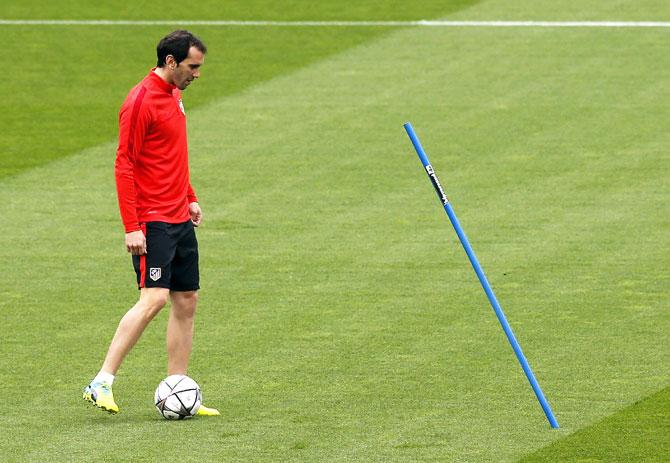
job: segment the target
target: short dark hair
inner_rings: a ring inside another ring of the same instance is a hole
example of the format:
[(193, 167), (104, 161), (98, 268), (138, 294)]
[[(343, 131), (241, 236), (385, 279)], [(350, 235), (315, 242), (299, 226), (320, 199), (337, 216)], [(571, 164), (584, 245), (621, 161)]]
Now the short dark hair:
[(207, 51), (205, 44), (196, 36), (186, 30), (176, 30), (161, 39), (157, 46), (157, 67), (164, 67), (167, 55), (172, 55), (178, 64), (186, 58), (191, 47), (194, 47), (201, 51), (204, 55)]

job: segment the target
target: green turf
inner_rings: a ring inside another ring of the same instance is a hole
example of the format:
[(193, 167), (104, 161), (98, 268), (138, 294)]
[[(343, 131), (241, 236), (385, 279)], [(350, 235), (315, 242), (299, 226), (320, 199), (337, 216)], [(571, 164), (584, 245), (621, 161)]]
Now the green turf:
[[(155, 61), (155, 45), (161, 37), (178, 26), (125, 27), (71, 26), (18, 26), (0, 26), (0, 37), (8, 48), (21, 50), (20, 60), (4, 85), (0, 141), (0, 178), (50, 161), (113, 138), (117, 129), (117, 111), (129, 89), (146, 74)], [(212, 52), (207, 59), (201, 84), (188, 91), (189, 106), (193, 109), (208, 101), (234, 93), (384, 34), (389, 29), (375, 28), (326, 28), (270, 29), (187, 26), (204, 40)], [(303, 2), (272, 2), (255, 0), (242, 2), (202, 2), (182, 14), (166, 15), (162, 2), (144, 2), (129, 9), (129, 2), (105, 2), (95, 7), (74, 2), (12, 2), (0, 11), (0, 19), (64, 18), (69, 19), (314, 19), (418, 19), (450, 13), (474, 4), (478, 0), (426, 1), (411, 6), (406, 2), (351, 2), (351, 8), (343, 8), (342, 2), (310, 2), (309, 8), (302, 8)]]
[(268, 0), (237, 1), (223, 2), (215, 0), (202, 0), (185, 8), (166, 10), (164, 2), (140, 0), (131, 4), (121, 0), (108, 0), (94, 5), (81, 1), (67, 2), (63, 1), (46, 4), (37, 0), (23, 0), (21, 1), (10, 1), (8, 5), (3, 5), (3, 19), (81, 19), (180, 20), (222, 19), (239, 20), (394, 20), (423, 19), (439, 14), (450, 13), (478, 2), (475, 0), (450, 0), (446, 1), (426, 0), (415, 3), (398, 0), (389, 0), (381, 1), (369, 0), (344, 2), (340, 0), (324, 0), (317, 2), (294, 0), (279, 2)]
[[(152, 390), (164, 374), (164, 313), (154, 322), (123, 367), (114, 389), (123, 412), (112, 418), (85, 407), (78, 392), (98, 367), (117, 320), (135, 300), (128, 256), (124, 254), (111, 169), (116, 144), (110, 141), (0, 181), (2, 207), (0, 313), (3, 326), (0, 393), (5, 411), (0, 453), (11, 461), (201, 461), (517, 461), (527, 456), (559, 461), (589, 441), (589, 458), (607, 461), (611, 455), (628, 455), (632, 461), (658, 461), (662, 449), (635, 438), (612, 440), (609, 432), (624, 420), (639, 422), (639, 434), (662, 437), (667, 418), (649, 416), (646, 396), (665, 411), (668, 381), (668, 269), (667, 98), (667, 55), (663, 30), (507, 29), (401, 29), (232, 94), (206, 101), (188, 111), (193, 182), (206, 213), (200, 233), (203, 287), (191, 373), (203, 386), (206, 403), (222, 408), (222, 418), (178, 423), (163, 422), (151, 407)], [(548, 427), (401, 127), (411, 119), (562, 426), (557, 432)], [(457, 15), (508, 19), (508, 2), (490, 0)], [(631, 3), (583, 5), (583, 16), (609, 19)], [(195, 98), (206, 82), (205, 76), (184, 98)]]
[(670, 388), (666, 388), (601, 421), (549, 446), (526, 458), (522, 459), (521, 463), (561, 462), (606, 463), (624, 463), (636, 461), (666, 462), (670, 453), (670, 392)]

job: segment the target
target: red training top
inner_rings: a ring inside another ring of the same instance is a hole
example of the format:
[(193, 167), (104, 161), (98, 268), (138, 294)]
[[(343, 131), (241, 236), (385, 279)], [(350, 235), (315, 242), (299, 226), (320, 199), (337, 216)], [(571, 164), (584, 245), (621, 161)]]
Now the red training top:
[(189, 203), (198, 201), (190, 184), (189, 174), (186, 119), (179, 89), (165, 81), (154, 72), (155, 67), (145, 78), (130, 91), (119, 112), (119, 142), (115, 166), (116, 185), (121, 215), (126, 233), (140, 230), (140, 223), (151, 221), (161, 221), (171, 223), (181, 223), (190, 219)]

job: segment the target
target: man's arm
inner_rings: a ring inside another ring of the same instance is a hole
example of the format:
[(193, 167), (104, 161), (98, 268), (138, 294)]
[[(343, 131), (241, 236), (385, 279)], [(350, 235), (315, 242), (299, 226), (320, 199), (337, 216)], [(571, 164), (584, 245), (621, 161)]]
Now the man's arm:
[(120, 212), (126, 233), (125, 241), (128, 252), (139, 255), (146, 253), (146, 242), (138, 221), (136, 205), (137, 193), (135, 185), (135, 164), (137, 156), (141, 149), (149, 124), (148, 112), (141, 107), (145, 92), (143, 87), (136, 93), (133, 98), (126, 99), (119, 114), (119, 142), (115, 166), (115, 175)]

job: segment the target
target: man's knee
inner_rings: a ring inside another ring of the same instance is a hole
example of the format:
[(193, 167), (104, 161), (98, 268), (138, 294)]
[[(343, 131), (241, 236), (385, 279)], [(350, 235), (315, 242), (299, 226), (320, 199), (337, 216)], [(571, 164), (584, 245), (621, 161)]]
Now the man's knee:
[(188, 292), (175, 292), (171, 294), (172, 302), (172, 309), (175, 316), (182, 318), (190, 318), (194, 317), (197, 305), (198, 297), (198, 291), (190, 291)]
[(143, 288), (140, 297), (139, 305), (141, 308), (143, 316), (149, 320), (153, 319), (167, 303), (170, 290), (162, 288)]

